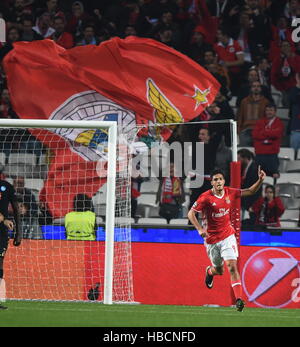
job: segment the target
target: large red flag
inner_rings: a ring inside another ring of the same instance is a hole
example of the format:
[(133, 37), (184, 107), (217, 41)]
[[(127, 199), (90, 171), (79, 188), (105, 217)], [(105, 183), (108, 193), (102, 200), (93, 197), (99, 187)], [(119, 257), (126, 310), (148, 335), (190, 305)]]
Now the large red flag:
[[(14, 43), (14, 49), (4, 58), (4, 66), (8, 79), (8, 84), (13, 106), (20, 118), (91, 120), (113, 120), (118, 121), (119, 130), (133, 139), (136, 120), (135, 114), (154, 123), (179, 123), (193, 119), (203, 111), (214, 99), (219, 87), (218, 82), (203, 68), (181, 53), (154, 40), (131, 37), (124, 39), (114, 38), (97, 46), (92, 45), (76, 47), (67, 51), (50, 40)], [(50, 208), (55, 217), (63, 216), (71, 207), (72, 197), (78, 192), (85, 193), (86, 187), (81, 181), (87, 164), (90, 171), (90, 181), (97, 177), (94, 167), (99, 158), (105, 159), (103, 143), (107, 140), (101, 131), (64, 130), (58, 129), (54, 132), (66, 144), (63, 157), (74, 155), (69, 171), (73, 169), (72, 165), (77, 165), (70, 181), (61, 152), (55, 145), (56, 141), (47, 141), (47, 131), (42, 134), (42, 141), (57, 154), (51, 164), (44, 192), (46, 196), (56, 194), (56, 201), (60, 199), (66, 203), (59, 210), (55, 208), (55, 201), (50, 202)], [(98, 190), (102, 180), (98, 179), (98, 184), (88, 193), (93, 194)]]

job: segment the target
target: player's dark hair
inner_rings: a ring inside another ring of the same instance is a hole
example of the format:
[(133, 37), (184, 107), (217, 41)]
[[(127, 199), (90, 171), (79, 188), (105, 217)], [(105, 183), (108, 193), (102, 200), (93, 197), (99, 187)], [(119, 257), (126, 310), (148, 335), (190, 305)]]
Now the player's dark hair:
[(218, 168), (215, 168), (215, 169), (211, 171), (210, 176), (211, 180), (213, 177), (214, 176), (218, 174), (221, 174), (225, 180), (225, 174), (223, 170)]

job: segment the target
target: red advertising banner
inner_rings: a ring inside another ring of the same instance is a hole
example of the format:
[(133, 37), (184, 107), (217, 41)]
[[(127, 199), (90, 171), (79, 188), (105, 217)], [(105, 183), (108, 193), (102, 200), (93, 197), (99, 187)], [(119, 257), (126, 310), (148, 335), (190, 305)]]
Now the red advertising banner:
[[(97, 283), (103, 284), (104, 250), (104, 242), (80, 241), (66, 241), (24, 240), (20, 248), (10, 247), (5, 260), (5, 276), (8, 298), (63, 300), (87, 300), (87, 294), (91, 287)], [(185, 305), (215, 305), (228, 306), (232, 305), (230, 281), (228, 271), (222, 276), (215, 277), (213, 289), (207, 289), (204, 282), (205, 270), (209, 263), (204, 246), (192, 244), (144, 243), (133, 242), (132, 249), (134, 288), (134, 299), (142, 304)], [(258, 247), (240, 246), (240, 268), (245, 300), (248, 307), (293, 308), (300, 308), (300, 248)], [(104, 299), (101, 294), (98, 300)]]

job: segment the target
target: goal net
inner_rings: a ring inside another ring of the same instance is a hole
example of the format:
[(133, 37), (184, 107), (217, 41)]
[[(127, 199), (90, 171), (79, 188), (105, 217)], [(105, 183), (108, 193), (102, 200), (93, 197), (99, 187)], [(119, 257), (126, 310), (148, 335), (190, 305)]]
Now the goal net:
[[(1, 194), (2, 198), (11, 199), (6, 193), (7, 187), (5, 181), (14, 186), (19, 214), (19, 223), (23, 236), (22, 244), (18, 247), (13, 246), (14, 231), (9, 231), (10, 241), (4, 261), (4, 275), (7, 299), (42, 300), (59, 300), (102, 301), (109, 304), (115, 302), (133, 302), (134, 298), (132, 277), (130, 193), (131, 185), (131, 156), (128, 150), (128, 144), (134, 140), (136, 129), (131, 129), (125, 134), (117, 130), (116, 122), (75, 121), (0, 120), (0, 134)], [(14, 204), (9, 203), (7, 218), (14, 220)]]

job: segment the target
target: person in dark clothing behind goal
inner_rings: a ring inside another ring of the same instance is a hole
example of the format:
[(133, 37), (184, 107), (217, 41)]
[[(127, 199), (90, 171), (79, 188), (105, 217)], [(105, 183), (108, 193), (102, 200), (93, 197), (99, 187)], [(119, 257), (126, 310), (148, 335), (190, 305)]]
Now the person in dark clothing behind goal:
[[(6, 181), (0, 179), (0, 288), (1, 286), (1, 281), (4, 286), (3, 274), (4, 276), (3, 266), (5, 254), (7, 250), (8, 246), (9, 237), (8, 230), (14, 230), (14, 223), (8, 219), (8, 207), (10, 202), (13, 209), (15, 224), (14, 246), (20, 246), (22, 238), (20, 227), (19, 219), (18, 206), (16, 194), (14, 189), (12, 185)], [(0, 301), (0, 310), (8, 308), (2, 305)]]

